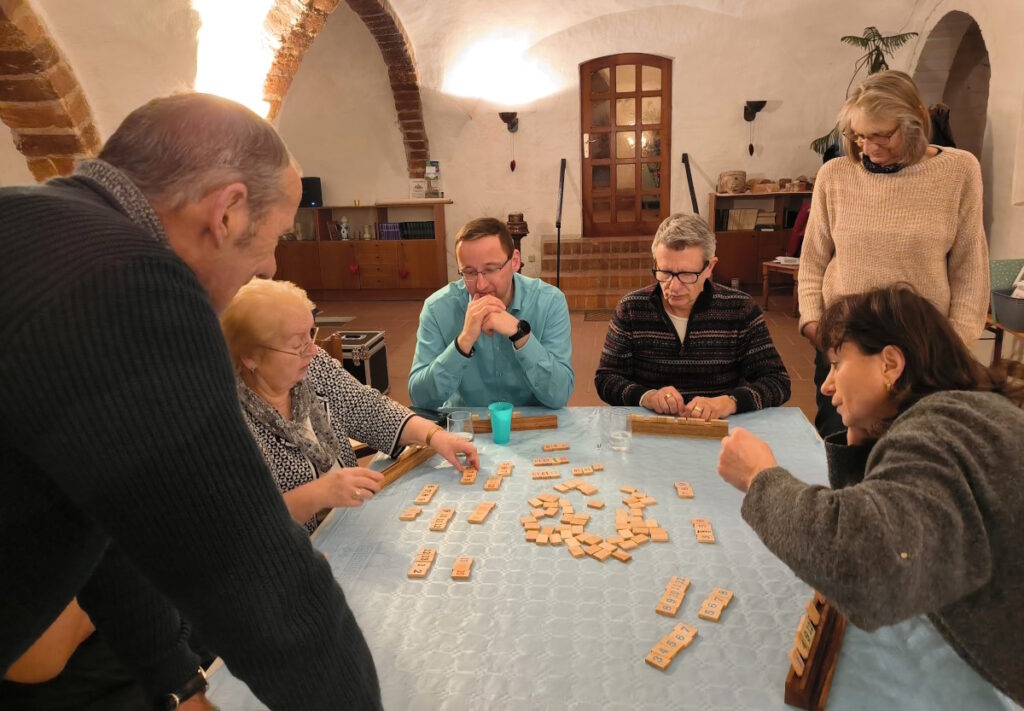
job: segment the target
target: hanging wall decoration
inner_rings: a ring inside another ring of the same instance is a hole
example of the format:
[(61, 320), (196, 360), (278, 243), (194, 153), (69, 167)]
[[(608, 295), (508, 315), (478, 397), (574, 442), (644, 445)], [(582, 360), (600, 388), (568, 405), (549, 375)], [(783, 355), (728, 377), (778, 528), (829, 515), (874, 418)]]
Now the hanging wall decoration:
[(759, 100), (755, 101), (746, 101), (743, 111), (744, 120), (748, 122), (748, 154), (753, 157), (755, 151), (753, 141), (752, 128), (753, 130), (753, 122), (757, 114), (765, 107), (767, 102), (764, 100)]
[(506, 125), (510, 135), (510, 150), (511, 156), (510, 165), (510, 169), (513, 173), (516, 169), (515, 150), (515, 134), (518, 129), (518, 123), (517, 112), (499, 112), (499, 116)]

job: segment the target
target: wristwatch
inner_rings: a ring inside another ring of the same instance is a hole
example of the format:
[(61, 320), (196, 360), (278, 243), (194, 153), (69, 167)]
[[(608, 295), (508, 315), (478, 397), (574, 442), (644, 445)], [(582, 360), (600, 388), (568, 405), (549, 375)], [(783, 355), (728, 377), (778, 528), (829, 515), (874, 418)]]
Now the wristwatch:
[(208, 681), (204, 670), (199, 667), (195, 676), (188, 680), (184, 685), (174, 692), (167, 693), (160, 697), (158, 707), (167, 711), (172, 711), (179, 708), (180, 705), (197, 694), (205, 691), (208, 687)]
[(509, 337), (510, 341), (514, 343), (527, 335), (531, 333), (531, 326), (526, 320), (520, 319), (518, 322), (518, 327), (516, 332)]

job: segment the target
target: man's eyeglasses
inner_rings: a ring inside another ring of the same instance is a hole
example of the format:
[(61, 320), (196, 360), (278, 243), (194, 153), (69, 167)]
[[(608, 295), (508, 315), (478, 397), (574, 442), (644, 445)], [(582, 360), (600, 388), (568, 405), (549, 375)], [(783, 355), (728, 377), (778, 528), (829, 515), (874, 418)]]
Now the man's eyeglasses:
[(843, 134), (848, 140), (859, 145), (869, 142), (875, 145), (884, 147), (888, 145), (891, 139), (901, 128), (897, 127), (886, 133), (877, 133), (866, 135), (846, 131)]
[(457, 271), (466, 283), (474, 282), (481, 276), (489, 279), (502, 270), (512, 260), (511, 256), (498, 267), (488, 267), (478, 271), (470, 269), (464, 269)]
[(662, 284), (669, 285), (674, 278), (684, 285), (691, 285), (697, 283), (701, 274), (706, 270), (710, 262), (706, 261), (700, 271), (695, 272), (685, 271), (676, 272), (654, 268), (651, 271), (657, 281)]
[(266, 345), (261, 345), (261, 347), (267, 350), (303, 358), (316, 353), (316, 337), (318, 333), (318, 327), (313, 327), (310, 331), (310, 339), (299, 347), (298, 351), (277, 348)]

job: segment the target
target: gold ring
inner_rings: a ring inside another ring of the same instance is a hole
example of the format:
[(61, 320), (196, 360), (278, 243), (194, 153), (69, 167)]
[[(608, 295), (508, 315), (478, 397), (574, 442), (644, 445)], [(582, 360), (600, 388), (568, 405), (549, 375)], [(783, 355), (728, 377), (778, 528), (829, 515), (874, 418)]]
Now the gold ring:
[(362, 489), (358, 488), (355, 490), (355, 494), (357, 498), (361, 499), (363, 498), (363, 494)]
[(698, 413), (702, 412), (703, 410), (700, 406), (696, 406), (698, 407), (693, 408), (693, 412)]
[(667, 401), (671, 400), (672, 398), (671, 394), (666, 393), (665, 395), (664, 393), (664, 399)]

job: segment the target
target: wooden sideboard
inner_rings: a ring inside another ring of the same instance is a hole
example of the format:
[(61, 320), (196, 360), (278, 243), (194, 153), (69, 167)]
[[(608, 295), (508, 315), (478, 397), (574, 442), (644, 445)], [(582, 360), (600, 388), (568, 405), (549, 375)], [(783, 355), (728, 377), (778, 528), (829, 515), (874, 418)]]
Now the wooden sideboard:
[[(291, 281), (305, 289), (314, 300), (399, 300), (424, 298), (448, 282), (446, 251), (445, 205), (453, 203), (449, 198), (380, 202), (366, 206), (331, 206), (316, 208), (300, 208), (296, 218), (297, 232), (304, 239), (280, 241), (276, 250), (277, 268), (276, 279)], [(365, 225), (433, 222), (433, 238), (399, 239), (360, 239)], [(343, 216), (347, 218), (351, 239), (339, 240), (334, 226)]]
[[(732, 279), (739, 279), (742, 288), (749, 290), (762, 283), (762, 263), (785, 254), (792, 231), (792, 223), (803, 202), (811, 199), (811, 191), (790, 192), (727, 194), (709, 193), (709, 219), (716, 235), (716, 255), (719, 261), (714, 270), (714, 281), (729, 285)], [(770, 229), (727, 229), (727, 216), (723, 230), (722, 213), (735, 209), (759, 209), (775, 213)]]

